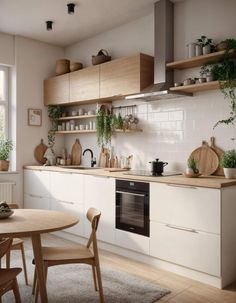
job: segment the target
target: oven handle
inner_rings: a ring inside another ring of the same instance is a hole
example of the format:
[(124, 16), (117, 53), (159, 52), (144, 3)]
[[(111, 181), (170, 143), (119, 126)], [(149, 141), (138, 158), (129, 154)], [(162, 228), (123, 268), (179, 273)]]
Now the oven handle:
[(116, 193), (123, 194), (125, 194), (135, 196), (145, 197), (147, 195), (145, 194), (140, 194), (134, 193), (123, 191), (116, 191)]

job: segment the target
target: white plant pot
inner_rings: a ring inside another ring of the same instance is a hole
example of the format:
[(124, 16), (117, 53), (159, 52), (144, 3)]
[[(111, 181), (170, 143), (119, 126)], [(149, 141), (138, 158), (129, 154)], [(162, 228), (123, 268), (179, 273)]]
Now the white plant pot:
[(236, 168), (223, 168), (225, 177), (229, 179), (235, 179), (236, 177)]
[(202, 48), (203, 52), (203, 55), (210, 54), (211, 52), (211, 46), (209, 45), (207, 45)]

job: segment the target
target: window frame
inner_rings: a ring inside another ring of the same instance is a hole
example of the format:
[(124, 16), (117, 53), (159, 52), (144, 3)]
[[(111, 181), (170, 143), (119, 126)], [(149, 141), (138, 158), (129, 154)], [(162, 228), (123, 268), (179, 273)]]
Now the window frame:
[(4, 135), (7, 140), (9, 137), (9, 86), (10, 88), (9, 81), (9, 67), (1, 65), (0, 66), (0, 71), (4, 71), (5, 75), (5, 83), (4, 92), (5, 100), (0, 100), (0, 105), (6, 106), (5, 107), (5, 120)]

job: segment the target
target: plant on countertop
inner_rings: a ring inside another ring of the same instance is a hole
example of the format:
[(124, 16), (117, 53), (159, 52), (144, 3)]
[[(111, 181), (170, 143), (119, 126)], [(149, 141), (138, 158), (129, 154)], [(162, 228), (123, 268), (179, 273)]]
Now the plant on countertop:
[(224, 168), (236, 168), (236, 150), (230, 150), (226, 152), (225, 152), (223, 156), (222, 157), (221, 162), (221, 166)]
[(7, 160), (9, 159), (9, 155), (10, 153), (13, 149), (13, 144), (11, 140), (7, 139), (5, 139), (1, 138), (0, 141), (0, 160)]
[(197, 167), (197, 161), (193, 158), (189, 158), (188, 161), (188, 168), (192, 170), (194, 174), (198, 174), (199, 172), (198, 168)]
[(64, 108), (59, 106), (48, 106), (48, 116), (50, 119), (52, 123), (52, 129), (50, 130), (55, 131), (57, 130), (58, 123), (58, 119), (62, 116), (63, 111), (64, 113)]

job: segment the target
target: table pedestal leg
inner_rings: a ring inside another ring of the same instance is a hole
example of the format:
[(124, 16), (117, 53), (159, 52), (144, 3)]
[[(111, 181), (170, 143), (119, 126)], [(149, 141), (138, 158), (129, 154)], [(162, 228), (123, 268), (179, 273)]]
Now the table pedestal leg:
[(38, 283), (39, 287), (40, 298), (42, 303), (48, 303), (47, 292), (46, 287), (46, 283), (44, 273), (43, 261), (42, 256), (42, 250), (40, 234), (34, 234), (36, 235), (32, 235), (32, 243), (34, 255), (35, 263), (37, 274)]

